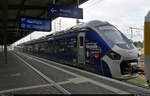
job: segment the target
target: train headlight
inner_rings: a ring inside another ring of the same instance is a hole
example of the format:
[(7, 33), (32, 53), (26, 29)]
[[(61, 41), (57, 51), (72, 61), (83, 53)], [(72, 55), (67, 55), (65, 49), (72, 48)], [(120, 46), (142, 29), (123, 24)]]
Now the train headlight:
[(117, 53), (113, 51), (111, 51), (106, 55), (109, 57), (113, 60), (120, 60), (121, 58), (121, 56)]

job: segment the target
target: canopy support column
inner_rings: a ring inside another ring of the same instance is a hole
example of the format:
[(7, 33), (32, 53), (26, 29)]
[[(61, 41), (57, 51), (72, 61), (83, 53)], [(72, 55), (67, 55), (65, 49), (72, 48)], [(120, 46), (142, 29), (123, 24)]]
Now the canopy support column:
[(4, 47), (4, 52), (5, 60), (5, 64), (7, 64), (7, 28), (8, 14), (8, 0), (1, 0), (1, 5), (0, 3), (2, 10), (2, 22), (3, 26), (2, 29), (4, 40), (3, 39)]

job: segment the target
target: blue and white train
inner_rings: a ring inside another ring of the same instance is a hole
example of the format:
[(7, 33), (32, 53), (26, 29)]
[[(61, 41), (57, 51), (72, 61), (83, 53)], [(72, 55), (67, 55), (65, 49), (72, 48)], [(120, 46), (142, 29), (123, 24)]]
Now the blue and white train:
[(135, 46), (131, 43), (129, 39), (120, 32), (116, 27), (111, 24), (110, 23), (96, 20), (94, 20), (89, 22), (75, 26), (67, 30), (62, 31), (34, 40), (21, 44), (17, 46), (17, 50), (27, 53), (28, 53), (42, 57), (48, 58), (48, 59), (56, 61), (69, 62), (67, 63), (76, 66), (82, 66), (90, 68), (97, 71), (100, 74), (104, 76), (120, 79), (127, 79), (138, 76), (137, 74), (138, 68), (138, 51)]

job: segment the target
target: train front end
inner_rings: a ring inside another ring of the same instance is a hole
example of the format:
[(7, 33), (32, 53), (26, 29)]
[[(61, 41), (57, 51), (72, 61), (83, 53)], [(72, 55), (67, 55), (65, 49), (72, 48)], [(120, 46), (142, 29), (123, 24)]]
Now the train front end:
[[(108, 56), (103, 58), (107, 58), (108, 65), (109, 64), (110, 64), (110, 66), (114, 66), (110, 68), (112, 68), (112, 77), (120, 79), (130, 79), (134, 78), (138, 76), (138, 72), (140, 72), (140, 67), (138, 57), (138, 52), (136, 48), (135, 49), (134, 45), (130, 44), (118, 44), (114, 45), (114, 46), (110, 52), (108, 52), (106, 56)], [(112, 62), (112, 64), (111, 64), (109, 62)], [(112, 65), (113, 64), (115, 65)]]
[(102, 26), (97, 27), (98, 30), (101, 36), (108, 45), (110, 47), (110, 51), (102, 58), (108, 65), (112, 76), (112, 78), (121, 79), (129, 79), (134, 78), (138, 76), (138, 73), (140, 68), (138, 58), (138, 51), (136, 47), (129, 41), (129, 39), (122, 34), (117, 28), (112, 25), (108, 23)]

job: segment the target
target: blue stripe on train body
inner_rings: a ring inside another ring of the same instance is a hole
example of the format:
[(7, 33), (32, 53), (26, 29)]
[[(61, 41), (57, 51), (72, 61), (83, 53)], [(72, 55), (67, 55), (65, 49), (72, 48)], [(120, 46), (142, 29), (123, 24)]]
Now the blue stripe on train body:
[[(106, 44), (106, 41), (109, 42), (103, 38), (103, 40), (97, 33), (93, 32), (86, 32), (86, 34), (85, 38), (90, 40), (89, 41), (88, 43), (91, 42), (97, 42), (98, 46), (102, 49), (98, 51), (102, 51), (100, 52), (100, 56), (97, 58), (90, 58), (91, 60), (91, 62), (87, 65), (97, 70), (101, 73), (103, 73), (101, 74), (108, 77), (112, 77), (111, 76), (110, 70), (107, 64), (103, 61), (100, 59), (110, 50), (111, 50), (110, 46), (109, 46), (107, 42)], [(75, 63), (79, 62), (77, 60), (77, 52), (75, 52), (72, 50), (74, 49), (66, 46), (65, 47), (66, 52), (65, 54), (61, 54), (57, 49), (57, 53), (55, 54), (55, 59), (52, 60), (57, 60), (56, 58), (61, 59), (68, 61), (72, 61), (73, 63), (73, 59), (76, 59), (74, 63)], [(69, 42), (71, 42), (70, 40), (73, 38), (77, 38), (78, 33), (74, 33), (72, 34), (64, 35), (56, 37), (53, 38), (55, 39), (51, 41), (53, 42), (45, 40), (41, 42), (36, 42), (33, 44), (29, 44), (32, 45), (37, 44), (41, 44), (47, 42), (51, 43), (54, 42), (58, 41), (67, 42), (67, 46)], [(39, 56), (42, 57), (48, 58), (46, 57), (41, 53), (37, 55), (41, 55)], [(73, 44), (75, 49), (75, 46), (77, 49), (77, 40), (75, 44)], [(50, 59), (50, 56), (54, 56), (51, 52), (48, 53), (53, 55), (48, 55)], [(60, 44), (58, 44), (57, 46), (59, 49), (60, 45)], [(111, 44), (111, 48), (112, 46), (114, 44)], [(64, 40), (67, 39), (67, 41)], [(87, 50), (86, 48), (85, 51)], [(87, 43), (86, 41), (85, 43)], [(101, 66), (102, 65), (104, 66)]]
[[(110, 46), (106, 43), (106, 39), (104, 42), (104, 38), (103, 40), (96, 32), (84, 32), (86, 33), (85, 38), (90, 40), (89, 41), (88, 43), (91, 43), (92, 41), (97, 42), (100, 48), (101, 48), (101, 52), (99, 58), (91, 58), (91, 62), (87, 65), (95, 69), (95, 70), (99, 70), (97, 71), (103, 74), (102, 75), (109, 77), (112, 77), (111, 74), (110, 70), (107, 64), (103, 61), (100, 59), (110, 50), (111, 50)], [(77, 63), (77, 52), (73, 52), (71, 48), (66, 48), (67, 51), (65, 55), (68, 55), (66, 56), (62, 56), (65, 58), (60, 58), (68, 61), (73, 61), (71, 60), (76, 59), (76, 62), (73, 63)], [(56, 37), (54, 37), (54, 40), (57, 40), (59, 43), (59, 41), (64, 39), (68, 39), (69, 43), (70, 41), (70, 39), (73, 38), (77, 38), (78, 33), (77, 35), (77, 33), (73, 33), (73, 34), (64, 35)], [(77, 43), (76, 41), (76, 46), (73, 47), (77, 47)], [(111, 48), (113, 45), (114, 44), (111, 44)], [(61, 56), (57, 58), (59, 58), (63, 55), (59, 55)], [(85, 48), (85, 52), (86, 54), (86, 50)], [(58, 45), (60, 48), (59, 44)], [(86, 41), (84, 42), (86, 43)], [(84, 45), (86, 46), (86, 44)], [(102, 71), (103, 69), (103, 73)], [(101, 66), (102, 65), (104, 66)]]
[[(86, 45), (86, 49), (85, 51), (87, 52), (85, 52), (87, 56), (87, 53), (91, 56), (87, 57), (86, 55), (86, 61), (88, 61), (88, 64), (87, 62), (85, 63), (97, 70), (103, 75), (108, 77), (112, 77), (110, 70), (106, 62), (103, 61), (102, 58), (104, 56), (112, 49), (110, 48), (114, 46), (113, 45), (112, 43), (110, 47), (108, 44), (108, 42), (106, 42), (106, 38), (104, 41), (104, 38), (103, 38), (98, 34), (95, 32), (86, 32), (86, 38), (85, 36), (86, 40), (85, 38), (86, 42), (85, 40)], [(87, 48), (87, 46), (90, 47), (88, 44), (94, 44), (93, 46), (91, 45), (91, 47), (96, 46), (95, 48), (90, 48), (92, 49)], [(97, 56), (94, 57), (94, 54), (96, 55), (97, 52), (99, 55), (99, 57), (95, 57)]]
[[(71, 33), (73, 34), (69, 34), (58, 36), (59, 37), (54, 37), (54, 42), (58, 42), (57, 46), (59, 47), (57, 48), (59, 49), (55, 51), (57, 51), (59, 52), (57, 53), (58, 58), (63, 59), (67, 61), (71, 61), (72, 62), (77, 63), (77, 51), (76, 53), (77, 49), (77, 35), (79, 34), (75, 33)], [(63, 49), (64, 49), (64, 52), (60, 52), (58, 51), (58, 50), (60, 50)], [(63, 43), (64, 46), (63, 46), (59, 43)], [(61, 47), (61, 49), (59, 48)]]
[(54, 37), (54, 40), (58, 40), (66, 38), (69, 38), (67, 39), (77, 37), (77, 33), (71, 33), (73, 34), (68, 34), (57, 37)]

